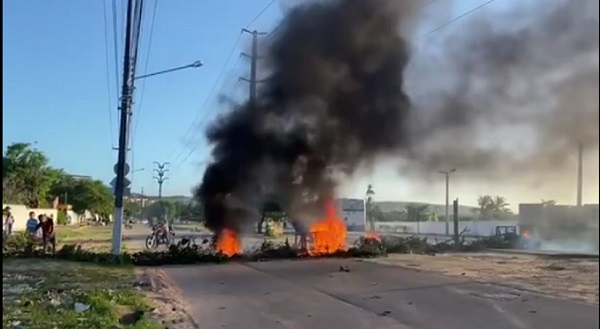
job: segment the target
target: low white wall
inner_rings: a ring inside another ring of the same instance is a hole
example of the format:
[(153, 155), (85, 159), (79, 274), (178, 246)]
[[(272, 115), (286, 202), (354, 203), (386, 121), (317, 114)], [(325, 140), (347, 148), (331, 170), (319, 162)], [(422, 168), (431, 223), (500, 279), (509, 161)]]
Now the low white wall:
[[(376, 231), (381, 232), (411, 233), (422, 234), (445, 234), (445, 221), (431, 222), (413, 222), (399, 221), (397, 222), (376, 222), (375, 225)], [(459, 233), (466, 229), (465, 235), (482, 236), (490, 236), (495, 234), (495, 228), (498, 226), (518, 226), (518, 221), (514, 220), (495, 220), (491, 221), (463, 221), (459, 222)], [(453, 222), (450, 222), (450, 234), (453, 234)]]
[[(36, 218), (40, 214), (45, 214), (48, 216), (52, 215), (54, 219), (56, 225), (56, 221), (58, 214), (58, 210), (51, 208), (29, 208), (25, 205), (3, 204), (2, 206), (3, 210), (7, 206), (11, 208), (11, 213), (15, 220), (13, 227), (13, 231), (20, 231), (25, 230), (26, 222), (29, 217), (29, 213), (32, 211), (36, 214)], [(69, 210), (66, 215), (71, 217), (71, 221), (70, 224), (78, 224), (81, 220), (80, 216), (73, 212), (74, 211)], [(4, 222), (1, 224), (4, 225)]]

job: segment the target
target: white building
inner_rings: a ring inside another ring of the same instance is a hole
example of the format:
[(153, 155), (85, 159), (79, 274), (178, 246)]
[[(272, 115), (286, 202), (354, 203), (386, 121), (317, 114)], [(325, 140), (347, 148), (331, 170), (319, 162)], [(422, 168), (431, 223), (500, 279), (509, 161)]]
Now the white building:
[(363, 232), (365, 231), (366, 223), (365, 211), (365, 207), (364, 200), (360, 199), (347, 199), (345, 198), (336, 200), (338, 211), (340, 218), (346, 222), (347, 228), (348, 231)]

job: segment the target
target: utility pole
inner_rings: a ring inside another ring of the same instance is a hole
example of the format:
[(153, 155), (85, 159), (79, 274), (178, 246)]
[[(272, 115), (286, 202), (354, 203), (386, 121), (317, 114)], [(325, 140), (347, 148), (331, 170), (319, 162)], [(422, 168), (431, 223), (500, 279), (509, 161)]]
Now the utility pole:
[[(247, 33), (252, 35), (252, 39), (251, 54), (241, 53), (241, 55), (246, 57), (250, 59), (251, 63), (250, 70), (250, 78), (245, 78), (241, 77), (238, 79), (249, 83), (249, 105), (251, 109), (254, 109), (256, 102), (256, 84), (261, 81), (257, 81), (257, 63), (259, 58), (258, 51), (258, 37), (262, 35), (266, 35), (268, 33), (260, 32), (256, 30), (251, 31), (246, 29), (242, 29), (242, 32)], [(262, 233), (263, 219), (257, 225), (257, 233)], [(259, 196), (263, 194), (261, 186), (256, 186), (257, 194), (255, 195)], [(260, 200), (260, 196), (258, 199)]]
[(454, 216), (453, 223), (453, 232), (455, 248), (456, 246), (457, 248), (460, 242), (459, 225), (459, 200), (457, 197), (453, 202), (453, 218)]
[(158, 189), (158, 198), (161, 199), (162, 197), (162, 187), (163, 183), (167, 180), (166, 173), (170, 170), (166, 167), (171, 163), (167, 162), (161, 163), (155, 161), (154, 164), (158, 167), (153, 170), (157, 174), (153, 178), (157, 180), (159, 188)]
[(144, 189), (145, 188), (141, 187), (141, 191), (140, 206), (140, 221), (143, 220), (143, 213), (145, 204), (144, 199)]
[(445, 234), (448, 235), (450, 234), (449, 205), (449, 178), (450, 174), (456, 171), (456, 169), (450, 169), (452, 170), (444, 171), (440, 171), (438, 172), (445, 175), (446, 192), (445, 201)]
[(241, 53), (241, 55), (250, 58), (251, 62), (250, 73), (250, 78), (241, 78), (239, 79), (249, 83), (249, 103), (251, 107), (255, 107), (256, 97), (256, 86), (259, 81), (257, 81), (257, 63), (259, 58), (258, 53), (258, 36), (264, 35), (268, 34), (263, 32), (259, 32), (255, 30), (251, 31), (246, 29), (242, 29), (242, 32), (248, 33), (252, 35), (252, 41), (251, 54)]
[(129, 137), (130, 119), (132, 111), (132, 96), (134, 88), (134, 80), (142, 12), (143, 0), (127, 0), (127, 16), (125, 34), (125, 42), (122, 84), (120, 111), (119, 142), (118, 147), (118, 161), (114, 168), (116, 176), (114, 180), (115, 204), (112, 249), (113, 254), (117, 255), (121, 253), (122, 232), (123, 210), (123, 202), (125, 189), (129, 182), (125, 179), (130, 167), (126, 163)]
[(577, 206), (582, 206), (583, 202), (582, 197), (583, 199), (583, 146), (582, 142), (578, 142), (578, 157), (577, 178)]

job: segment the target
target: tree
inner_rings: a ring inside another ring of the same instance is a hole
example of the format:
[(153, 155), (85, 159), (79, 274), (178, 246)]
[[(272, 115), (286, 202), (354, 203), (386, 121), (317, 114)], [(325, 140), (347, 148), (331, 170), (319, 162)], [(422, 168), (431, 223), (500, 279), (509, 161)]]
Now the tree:
[(98, 180), (86, 179), (75, 179), (65, 174), (57, 183), (53, 185), (51, 191), (53, 196), (66, 197), (67, 203), (71, 205), (73, 211), (79, 214), (83, 214), (86, 210), (105, 218), (110, 216), (113, 211), (113, 197), (109, 188), (102, 182)]
[(35, 208), (47, 205), (50, 190), (53, 184), (60, 178), (62, 171), (54, 169), (49, 166), (49, 160), (42, 152), (32, 148), (29, 143), (13, 143), (7, 147), (6, 151), (3, 157), (3, 203), (20, 203)]
[(496, 196), (493, 200), (492, 204), (493, 206), (493, 218), (496, 219), (506, 219), (510, 214), (511, 216), (512, 212), (509, 208), (508, 209), (509, 203), (507, 203), (505, 198), (500, 196)]
[(505, 219), (512, 214), (511, 210), (508, 208), (509, 204), (507, 203), (505, 198), (500, 196), (493, 197), (489, 195), (483, 195), (478, 198), (478, 204), (479, 208), (475, 210), (480, 220)]
[(124, 203), (124, 215), (129, 218), (137, 216), (142, 213), (141, 212), (141, 204), (138, 202), (133, 201), (129, 200), (125, 200)]
[(406, 206), (406, 220), (413, 222), (420, 222), (429, 221), (431, 217), (429, 210), (429, 205), (411, 204)]

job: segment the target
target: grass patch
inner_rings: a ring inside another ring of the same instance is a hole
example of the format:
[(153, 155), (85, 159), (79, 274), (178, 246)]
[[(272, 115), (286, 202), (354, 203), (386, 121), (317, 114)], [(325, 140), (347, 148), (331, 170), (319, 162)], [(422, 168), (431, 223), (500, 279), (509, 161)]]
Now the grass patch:
[(30, 328), (34, 329), (65, 328), (105, 329), (110, 328), (149, 329), (162, 328), (145, 315), (149, 308), (143, 293), (133, 288), (136, 282), (133, 267), (129, 266), (112, 267), (52, 260), (22, 259), (24, 260), (3, 260), (3, 328)]
[(103, 240), (110, 239), (112, 235), (112, 226), (56, 226), (56, 233), (58, 241), (62, 243), (70, 241), (83, 240)]

